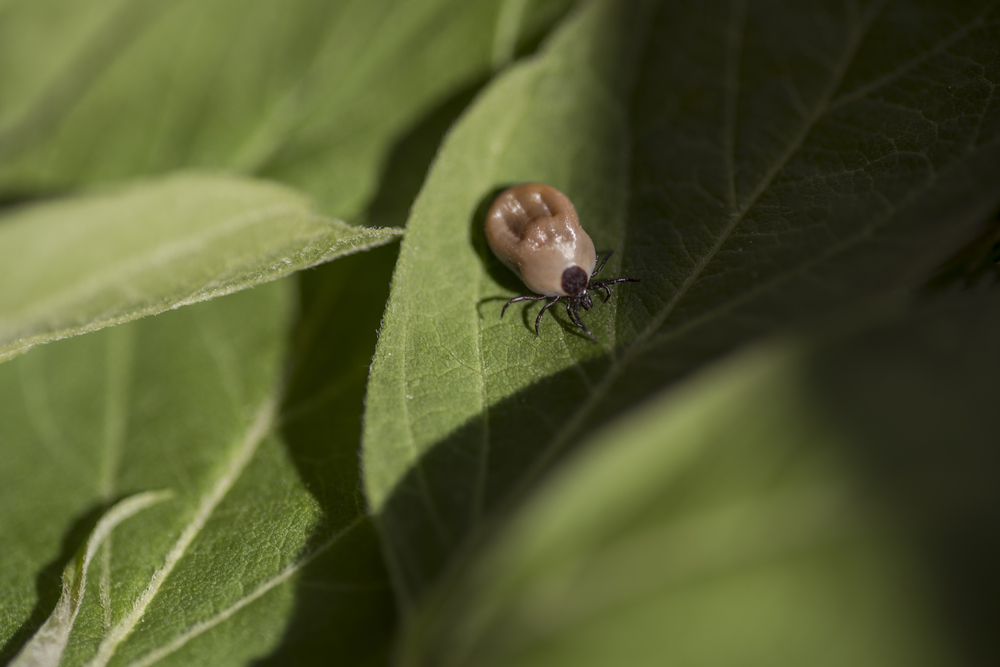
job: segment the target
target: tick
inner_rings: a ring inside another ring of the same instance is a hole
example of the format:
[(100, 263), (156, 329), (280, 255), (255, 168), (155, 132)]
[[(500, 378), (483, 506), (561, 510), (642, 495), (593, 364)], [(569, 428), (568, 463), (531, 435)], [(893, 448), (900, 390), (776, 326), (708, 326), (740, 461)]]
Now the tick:
[(589, 311), (593, 304), (589, 290), (603, 290), (605, 303), (611, 297), (609, 286), (626, 282), (640, 282), (638, 278), (620, 278), (598, 281), (591, 280), (603, 267), (612, 253), (608, 252), (599, 264), (593, 241), (580, 225), (574, 206), (567, 196), (551, 186), (538, 183), (527, 183), (505, 190), (494, 201), (486, 218), (485, 227), (486, 238), (493, 253), (537, 295), (522, 295), (510, 299), (501, 310), (501, 319), (509, 305), (522, 301), (537, 301), (550, 299), (539, 312), (534, 324), (537, 338), (542, 315), (560, 300), (565, 300), (566, 311), (570, 321), (584, 331), (593, 342), (599, 342), (579, 317), (579, 308)]

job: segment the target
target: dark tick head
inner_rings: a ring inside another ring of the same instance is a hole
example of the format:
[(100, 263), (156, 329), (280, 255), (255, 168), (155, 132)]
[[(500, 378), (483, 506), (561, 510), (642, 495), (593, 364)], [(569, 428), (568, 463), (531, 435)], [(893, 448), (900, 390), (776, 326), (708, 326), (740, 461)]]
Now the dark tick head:
[(575, 296), (587, 288), (589, 281), (589, 277), (586, 271), (578, 266), (573, 266), (564, 270), (561, 278), (562, 288), (569, 296)]

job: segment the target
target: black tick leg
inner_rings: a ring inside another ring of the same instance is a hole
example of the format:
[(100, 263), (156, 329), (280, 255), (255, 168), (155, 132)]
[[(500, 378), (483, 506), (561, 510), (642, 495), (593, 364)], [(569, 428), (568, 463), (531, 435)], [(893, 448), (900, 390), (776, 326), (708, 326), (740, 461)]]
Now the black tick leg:
[(542, 296), (526, 295), (522, 295), (513, 298), (506, 303), (502, 309), (500, 318), (502, 319), (507, 307), (514, 303), (522, 301), (534, 301), (543, 300), (549, 297)]
[(575, 300), (571, 300), (566, 303), (567, 314), (572, 322), (577, 326), (583, 330), (593, 343), (598, 343), (599, 341), (582, 321), (578, 312), (579, 302)]
[(601, 271), (608, 260), (613, 253), (613, 251), (609, 251), (603, 258), (599, 265), (598, 265), (590, 276), (594, 276)]
[[(536, 334), (537, 338), (539, 334), (539, 328), (541, 319), (546, 310), (552, 306), (562, 298), (558, 296), (553, 298), (553, 300), (545, 304), (540, 311), (536, 319), (535, 326)], [(542, 299), (547, 298), (543, 296)]]

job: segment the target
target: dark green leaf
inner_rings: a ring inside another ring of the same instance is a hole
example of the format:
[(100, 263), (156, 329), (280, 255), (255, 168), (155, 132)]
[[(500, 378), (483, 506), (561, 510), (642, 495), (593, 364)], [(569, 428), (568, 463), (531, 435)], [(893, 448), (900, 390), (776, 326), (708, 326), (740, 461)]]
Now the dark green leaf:
[(150, 491), (131, 496), (117, 503), (104, 514), (91, 533), (86, 543), (76, 557), (67, 564), (62, 576), (62, 590), (55, 608), (43, 624), (10, 664), (14, 667), (29, 667), (41, 665), (58, 665), (62, 658), (81, 607), (85, 598), (89, 567), (95, 556), (117, 525), (144, 509), (171, 497), (172, 493), (168, 491)]
[[(487, 532), (494, 509), (516, 500), (588, 432), (723, 353), (801, 320), (881, 293), (914, 285), (1000, 205), (1000, 99), (993, 92), (1000, 77), (1000, 9), (995, 2), (663, 2), (647, 17), (645, 3), (591, 2), (557, 34), (539, 57), (515, 68), (492, 84), (450, 134), (412, 212), (370, 381), (364, 441), (365, 489), (385, 540), (398, 590), (406, 600), (422, 592), (474, 531)], [(485, 208), (498, 187), (527, 180), (546, 181), (569, 194), (599, 249), (617, 251), (605, 274), (641, 277), (584, 317), (603, 343), (595, 347), (555, 309), (536, 341), (530, 326), (538, 305), (516, 306), (499, 322), (501, 302), (525, 289), (484, 248), (481, 230)]]
[(767, 665), (775, 667), (810, 664), (890, 666), (995, 664), (997, 615), (1000, 501), (995, 413), (1000, 399), (1000, 298), (994, 295), (935, 306), (823, 345), (780, 339), (717, 366), (600, 431), (522, 508), (479, 558), (446, 585), (411, 628), (399, 665)]
[(972, 288), (987, 289), (1000, 281), (1000, 216), (989, 222), (977, 236), (947, 260), (939, 268), (926, 286), (928, 293), (942, 290)]

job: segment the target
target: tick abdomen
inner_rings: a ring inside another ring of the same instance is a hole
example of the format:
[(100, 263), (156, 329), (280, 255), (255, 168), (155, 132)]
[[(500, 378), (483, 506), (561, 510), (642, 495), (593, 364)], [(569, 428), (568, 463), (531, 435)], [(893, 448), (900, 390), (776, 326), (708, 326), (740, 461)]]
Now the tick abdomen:
[[(575, 209), (567, 196), (550, 186), (537, 183), (528, 183), (511, 188), (500, 194), (491, 207), (485, 223), (485, 230), (488, 242), (495, 255), (522, 279), (533, 292), (549, 296), (569, 296), (578, 292), (567, 292), (567, 287), (576, 288), (579, 274), (589, 277), (596, 266), (596, 252), (593, 242), (580, 225)], [(581, 271), (565, 272), (577, 266)], [(579, 289), (587, 288), (585, 282)], [(564, 273), (570, 280), (564, 280)]]
[(567, 317), (595, 343), (599, 341), (580, 318), (579, 308), (589, 311), (593, 304), (589, 291), (596, 290), (603, 293), (606, 301), (611, 295), (610, 286), (627, 282), (639, 282), (638, 278), (623, 277), (593, 282), (592, 278), (603, 268), (611, 253), (605, 254), (600, 266), (596, 266), (597, 257), (593, 242), (580, 225), (575, 208), (566, 196), (551, 186), (535, 183), (528, 183), (505, 190), (494, 201), (486, 218), (485, 229), (488, 242), (495, 255), (525, 282), (530, 289), (541, 296), (521, 295), (508, 300), (501, 311), (501, 318), (510, 304), (527, 301), (551, 300), (544, 304), (535, 319), (535, 334), (539, 336), (539, 327), (543, 314), (558, 302), (564, 300)]

